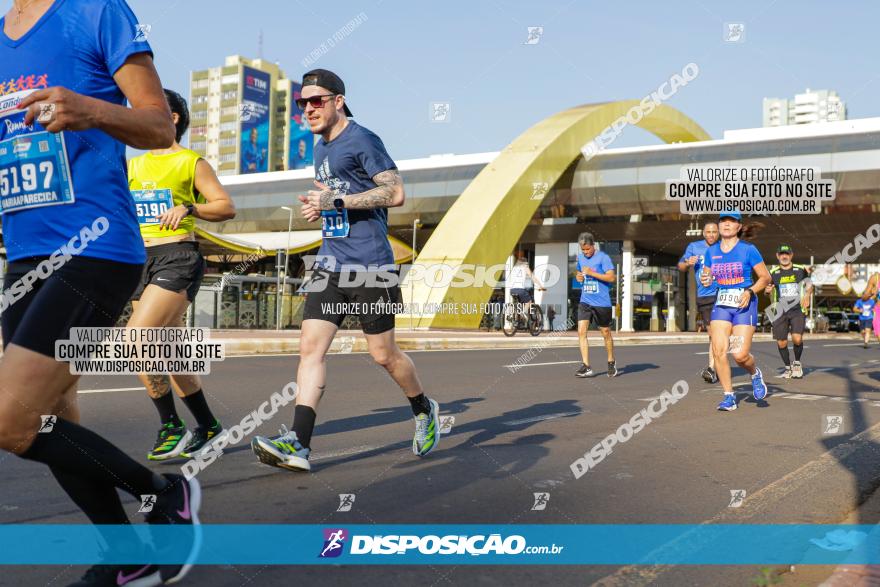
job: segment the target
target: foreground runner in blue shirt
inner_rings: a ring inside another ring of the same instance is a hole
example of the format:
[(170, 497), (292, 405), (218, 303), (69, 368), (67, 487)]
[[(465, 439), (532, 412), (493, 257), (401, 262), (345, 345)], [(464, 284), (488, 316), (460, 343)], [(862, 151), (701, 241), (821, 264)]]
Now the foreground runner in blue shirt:
[[(758, 321), (757, 296), (770, 282), (770, 275), (757, 248), (739, 239), (750, 237), (757, 225), (743, 226), (740, 212), (724, 212), (719, 217), (720, 241), (708, 248), (701, 277), (702, 285), (707, 286), (713, 282), (717, 284), (718, 290), (711, 318), (710, 332), (717, 373), (725, 395), (723, 401), (717, 406), (719, 410), (731, 411), (736, 409), (737, 403), (732, 384), (731, 368), (727, 357), (732, 333), (737, 348), (731, 351), (737, 364), (748, 371), (752, 377), (753, 394), (756, 400), (763, 400), (767, 393), (767, 388), (750, 352), (751, 343)], [(753, 270), (758, 278), (753, 281), (752, 276)]]
[[(679, 271), (686, 272), (693, 266), (695, 278), (697, 282), (697, 309), (708, 334), (711, 320), (711, 313), (714, 306), (717, 289), (717, 285), (713, 282), (708, 286), (704, 286), (700, 281), (700, 276), (704, 263), (706, 250), (718, 241), (718, 225), (714, 222), (707, 222), (703, 229), (703, 239), (689, 244), (678, 263)], [(700, 374), (707, 383), (716, 383), (718, 379), (714, 367), (714, 357), (711, 351), (711, 338), (708, 365)]]
[[(12, 8), (0, 22), (0, 80), (11, 80), (0, 88), (0, 201), (3, 214), (3, 235), (10, 263), (4, 282), (2, 324), (4, 351), (0, 368), (0, 448), (45, 465), (72, 500), (100, 530), (105, 525), (127, 525), (129, 521), (116, 489), (136, 497), (156, 496), (148, 523), (197, 525), (200, 496), (199, 484), (174, 474), (157, 475), (90, 430), (80, 426), (76, 395), (78, 376), (70, 374), (70, 365), (55, 360), (55, 340), (69, 339), (72, 327), (113, 327), (138, 282), (146, 256), (126, 180), (125, 144), (139, 149), (166, 148), (174, 141), (174, 129), (148, 43), (138, 29), (136, 18), (123, 0), (15, 0)], [(77, 586), (156, 584), (183, 578), (197, 553), (198, 542), (194, 537), (185, 564), (158, 566), (150, 564), (100, 565), (90, 568)], [(130, 542), (107, 539), (107, 547), (136, 561), (148, 558), (133, 531)]]
[[(387, 208), (404, 205), (405, 196), (402, 180), (379, 136), (350, 120), (343, 81), (331, 71), (317, 69), (303, 75), (302, 94), (296, 105), (304, 112), (313, 133), (321, 136), (314, 148), (316, 187), (308, 196), (300, 196), (303, 216), (310, 222), (322, 221), (323, 242), (319, 252), (319, 263), (308, 285), (302, 326), (300, 360), (297, 375), (298, 391), (292, 429), (273, 439), (257, 436), (252, 441), (252, 449), (262, 463), (295, 471), (309, 471), (310, 444), (318, 405), (326, 384), (326, 354), (340, 325), (347, 315), (358, 315), (371, 357), (385, 368), (407, 397), (414, 413), (415, 427), (412, 449), (417, 456), (427, 456), (439, 442), (439, 407), (436, 401), (426, 397), (411, 359), (400, 350), (394, 338), (395, 317), (391, 305), (401, 301), (392, 251), (387, 236)], [(389, 279), (379, 268), (393, 272), (393, 279)]]
[(613, 341), (610, 326), (612, 318), (612, 310), (609, 291), (611, 283), (615, 281), (614, 267), (608, 255), (597, 249), (592, 233), (580, 233), (578, 241), (580, 249), (577, 258), (577, 281), (581, 283), (582, 292), (578, 308), (578, 332), (581, 354), (583, 363), (575, 374), (578, 377), (590, 377), (593, 373), (589, 361), (587, 334), (590, 323), (594, 322), (601, 332), (605, 342), (608, 364), (607, 377), (615, 377), (618, 373), (614, 356)]

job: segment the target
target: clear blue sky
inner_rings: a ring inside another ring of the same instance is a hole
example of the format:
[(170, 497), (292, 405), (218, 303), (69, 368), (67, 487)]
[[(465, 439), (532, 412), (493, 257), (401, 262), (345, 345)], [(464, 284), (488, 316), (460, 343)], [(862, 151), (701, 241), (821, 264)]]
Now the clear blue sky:
[[(305, 69), (300, 62), (324, 40), (362, 12), (366, 20), (313, 65), (334, 70), (346, 81), (349, 104), (360, 122), (383, 137), (393, 158), (410, 158), (436, 153), (465, 153), (499, 150), (532, 124), (560, 110), (583, 103), (643, 97), (692, 60), (700, 66), (700, 75), (668, 103), (689, 115), (717, 139), (724, 129), (760, 126), (762, 97), (790, 97), (808, 87), (835, 89), (847, 103), (850, 118), (880, 116), (880, 75), (877, 46), (880, 5), (875, 1), (772, 0), (633, 2), (454, 0), (419, 2), (397, 0), (333, 1), (263, 0), (128, 0), (141, 22), (152, 25), (151, 38), (163, 83), (187, 94), (189, 71), (220, 65), (227, 54), (257, 57), (259, 31), (263, 30), (263, 58), (279, 62), (289, 77), (299, 78)], [(745, 23), (745, 42), (733, 44), (722, 41), (724, 22)], [(657, 142), (640, 129), (631, 129), (614, 143), (614, 147)], [(429, 121), (430, 102), (451, 102), (451, 123)], [(539, 44), (526, 45), (527, 26), (544, 26)]]

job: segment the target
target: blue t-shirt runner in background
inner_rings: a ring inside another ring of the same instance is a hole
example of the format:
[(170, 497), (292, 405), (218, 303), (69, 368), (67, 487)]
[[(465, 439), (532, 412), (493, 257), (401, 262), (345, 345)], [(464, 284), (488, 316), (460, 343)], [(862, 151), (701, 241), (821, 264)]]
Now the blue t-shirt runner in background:
[[(350, 120), (347, 126), (330, 143), (321, 138), (314, 147), (315, 174), (317, 180), (341, 196), (365, 192), (377, 187), (372, 178), (379, 173), (397, 168), (378, 135)], [(387, 210), (383, 208), (363, 210), (345, 209), (341, 215), (335, 211), (322, 212), (323, 233), (324, 237), (319, 252), (319, 264), (332, 271), (341, 271), (341, 265), (369, 266), (389, 266), (394, 264), (393, 253), (387, 237)], [(335, 268), (320, 260), (320, 256), (331, 256), (335, 258)], [(334, 226), (340, 228), (334, 233), (341, 236), (327, 236)], [(347, 215), (347, 226), (343, 229), (345, 221)]]
[(2, 31), (4, 20), (0, 18), (0, 142), (0, 172), (8, 181), (0, 183), (0, 202), (3, 206), (3, 234), (10, 261), (37, 256), (48, 256), (103, 216), (109, 221), (109, 229), (81, 251), (82, 256), (136, 264), (144, 263), (146, 257), (128, 184), (124, 145), (101, 130), (65, 131), (52, 136), (37, 122), (30, 126), (23, 125), (25, 112), (14, 107), (29, 92), (59, 85), (76, 93), (124, 106), (126, 99), (112, 77), (131, 55), (142, 53), (152, 54), (151, 48), (138, 30), (136, 18), (124, 0), (57, 0), (23, 37), (14, 41)]
[(876, 302), (873, 298), (866, 301), (861, 299), (857, 300), (855, 304), (855, 309), (858, 311), (860, 320), (867, 321), (872, 321), (874, 317)]
[(700, 274), (704, 265), (705, 255), (709, 247), (705, 240), (700, 240), (689, 243), (684, 254), (679, 261), (679, 263), (686, 263), (689, 257), (696, 256), (698, 259), (694, 266), (695, 275), (697, 283), (697, 297), (712, 297), (716, 296), (717, 286), (714, 281), (708, 286), (703, 286), (700, 280)]
[[(580, 302), (595, 307), (611, 307), (610, 294), (610, 283), (588, 276), (584, 276), (584, 280), (581, 285), (581, 295)], [(586, 267), (599, 274), (604, 274), (615, 268), (609, 256), (603, 252), (596, 249), (591, 257), (587, 257), (582, 251), (578, 251), (577, 262), (577, 270), (581, 271)]]

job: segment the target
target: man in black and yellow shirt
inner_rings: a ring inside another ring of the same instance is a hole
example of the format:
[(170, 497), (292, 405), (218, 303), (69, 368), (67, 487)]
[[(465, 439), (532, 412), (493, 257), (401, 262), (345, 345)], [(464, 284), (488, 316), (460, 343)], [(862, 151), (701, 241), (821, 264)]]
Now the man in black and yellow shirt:
[[(801, 358), (803, 347), (802, 337), (805, 327), (804, 309), (809, 307), (812, 290), (812, 285), (809, 279), (809, 272), (805, 266), (793, 264), (793, 250), (790, 245), (782, 244), (777, 248), (777, 258), (780, 264), (770, 269), (772, 281), (766, 288), (765, 293), (772, 296), (775, 303), (769, 311), (772, 318), (772, 331), (785, 367), (782, 377), (787, 379), (803, 377)], [(795, 362), (791, 362), (788, 346), (789, 332), (794, 346)]]

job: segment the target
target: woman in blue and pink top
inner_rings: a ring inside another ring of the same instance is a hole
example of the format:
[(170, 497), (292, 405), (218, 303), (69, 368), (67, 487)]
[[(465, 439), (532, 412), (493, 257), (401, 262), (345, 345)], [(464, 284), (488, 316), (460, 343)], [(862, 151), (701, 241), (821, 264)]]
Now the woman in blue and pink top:
[[(727, 356), (731, 334), (743, 343), (731, 353), (737, 364), (748, 371), (752, 377), (753, 394), (756, 400), (765, 399), (768, 390), (750, 352), (752, 338), (758, 323), (757, 296), (772, 279), (757, 248), (750, 243), (743, 241), (741, 237), (748, 238), (759, 225), (743, 226), (741, 214), (737, 212), (723, 212), (719, 218), (720, 240), (707, 249), (701, 279), (704, 287), (715, 281), (718, 288), (715, 304), (711, 315), (710, 336), (716, 371), (724, 392), (724, 399), (718, 406), (718, 410), (731, 411), (737, 408), (736, 396), (733, 391), (731, 369)], [(753, 271), (758, 278), (753, 280)]]

